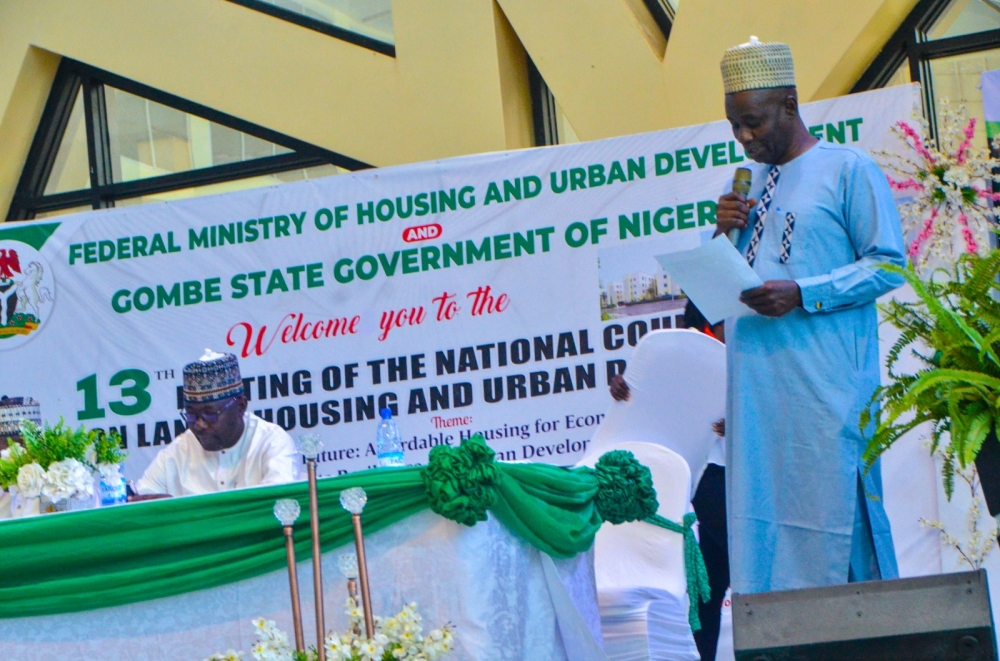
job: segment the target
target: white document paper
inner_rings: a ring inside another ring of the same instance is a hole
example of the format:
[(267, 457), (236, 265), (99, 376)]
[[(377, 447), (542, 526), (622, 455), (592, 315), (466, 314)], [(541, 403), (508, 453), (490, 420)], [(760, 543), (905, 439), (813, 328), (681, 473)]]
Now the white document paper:
[(711, 324), (715, 324), (729, 317), (751, 314), (752, 310), (738, 300), (741, 292), (757, 287), (764, 283), (726, 236), (720, 236), (693, 249), (655, 256), (664, 271), (670, 275)]

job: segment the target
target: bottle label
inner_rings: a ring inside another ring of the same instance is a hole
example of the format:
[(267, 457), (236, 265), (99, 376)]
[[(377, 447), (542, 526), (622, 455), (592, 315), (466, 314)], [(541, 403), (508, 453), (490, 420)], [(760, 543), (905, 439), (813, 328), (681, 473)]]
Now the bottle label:
[(401, 452), (391, 452), (389, 453), (382, 453), (378, 455), (379, 466), (384, 467), (389, 467), (404, 466), (404, 454)]
[(100, 481), (99, 487), (101, 506), (109, 506), (127, 502), (126, 479), (122, 476), (109, 482), (102, 477)]

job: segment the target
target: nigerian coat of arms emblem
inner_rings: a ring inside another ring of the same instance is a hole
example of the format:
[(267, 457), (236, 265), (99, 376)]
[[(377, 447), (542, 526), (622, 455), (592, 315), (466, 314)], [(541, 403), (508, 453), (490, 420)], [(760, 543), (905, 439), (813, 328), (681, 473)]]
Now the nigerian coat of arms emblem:
[(44, 324), (51, 312), (55, 298), (55, 285), (51, 270), (39, 251), (26, 243), (10, 240), (0, 240), (0, 351), (21, 345), (33, 336)]

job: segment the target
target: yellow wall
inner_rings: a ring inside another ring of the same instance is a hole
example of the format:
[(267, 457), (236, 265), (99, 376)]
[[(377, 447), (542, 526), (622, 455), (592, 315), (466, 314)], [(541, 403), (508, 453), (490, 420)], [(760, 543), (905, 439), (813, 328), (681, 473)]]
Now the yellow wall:
[(222, 0), (1, 0), (0, 5), (0, 213), (8, 207), (60, 56), (70, 57), (379, 167), (464, 154), (531, 146), (533, 139), (525, 59), (530, 54), (580, 139), (587, 140), (713, 120), (723, 117), (718, 61), (726, 47), (746, 40), (749, 34), (792, 44), (804, 100), (846, 93), (917, 0), (683, 0), (669, 41), (665, 46), (640, 0), (392, 0), (397, 57), (386, 56)]
[(723, 89), (718, 64), (727, 47), (748, 41), (750, 35), (755, 35), (763, 41), (781, 41), (790, 44), (795, 61), (797, 84), (802, 101), (818, 100), (847, 93), (915, 5), (918, 0), (839, 0), (835, 2), (808, 0), (693, 0), (681, 3), (665, 56), (663, 70), (666, 87), (683, 101), (667, 104), (666, 121), (670, 126), (688, 125), (724, 118)]

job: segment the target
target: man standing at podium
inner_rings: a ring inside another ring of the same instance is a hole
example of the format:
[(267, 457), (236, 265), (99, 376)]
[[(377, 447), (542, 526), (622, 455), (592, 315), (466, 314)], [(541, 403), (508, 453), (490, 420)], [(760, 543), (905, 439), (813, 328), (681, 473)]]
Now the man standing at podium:
[(761, 43), (753, 36), (750, 43), (728, 49), (722, 61), (726, 113), (735, 137), (755, 164), (750, 198), (732, 192), (718, 200), (718, 230), (740, 230), (736, 246), (765, 283), (740, 297), (757, 314), (731, 319), (726, 324), (728, 362), (727, 435), (727, 491), (732, 591), (743, 594), (896, 577), (897, 570), (888, 520), (882, 505), (879, 465), (866, 472), (861, 457), (866, 444), (858, 420), (879, 381), (876, 298), (899, 286), (903, 279), (878, 268), (882, 263), (905, 264), (899, 215), (884, 174), (868, 155), (854, 148), (820, 141), (811, 135), (800, 117), (791, 50), (783, 43)]

